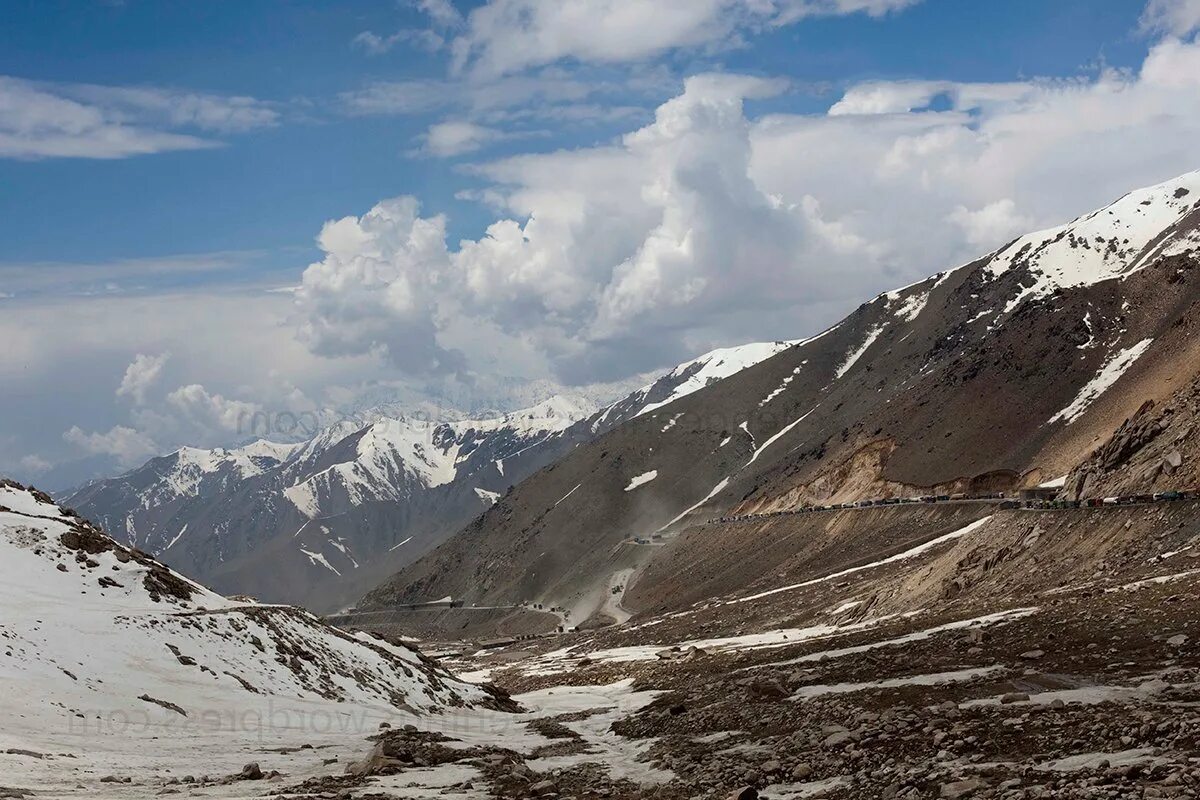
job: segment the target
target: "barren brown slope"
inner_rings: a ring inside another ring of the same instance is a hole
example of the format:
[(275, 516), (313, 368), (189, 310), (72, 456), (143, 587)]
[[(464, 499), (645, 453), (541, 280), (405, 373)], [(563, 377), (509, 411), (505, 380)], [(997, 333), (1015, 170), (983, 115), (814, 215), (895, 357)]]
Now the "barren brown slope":
[[(613, 556), (622, 542), (737, 509), (743, 512), (929, 491), (996, 490), (1037, 483), (1064, 474), (1102, 442), (1147, 399), (1163, 399), (1200, 368), (1194, 352), (1200, 282), (1197, 241), (1200, 176), (1136, 193), (1063, 229), (1032, 235), (972, 264), (866, 303), (825, 334), (657, 411), (630, 421), (531, 477), (459, 535), (367, 596), (364, 607), (452, 595), (473, 602), (544, 600), (587, 611), (614, 570)], [(1163, 229), (1147, 232), (1139, 214), (1153, 202), (1169, 203), (1176, 214)], [(627, 491), (633, 479), (653, 471), (657, 476)]]

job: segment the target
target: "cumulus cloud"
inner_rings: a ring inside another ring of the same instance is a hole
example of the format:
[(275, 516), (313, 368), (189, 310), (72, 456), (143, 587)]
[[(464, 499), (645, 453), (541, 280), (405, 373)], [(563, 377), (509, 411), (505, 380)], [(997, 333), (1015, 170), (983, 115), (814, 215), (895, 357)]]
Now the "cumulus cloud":
[(294, 294), (303, 319), (299, 337), (317, 354), (331, 356), (377, 353), (405, 371), (417, 374), (453, 372), (462, 366), (462, 355), (442, 347), (437, 340), (438, 318), (437, 299), (446, 279), (448, 256), (445, 244), (445, 221), (444, 217), (420, 218), (418, 202), (410, 196), (382, 202), (360, 218), (348, 217), (325, 224), (317, 240), (326, 257), (305, 270), (300, 288)]
[(917, 4), (921, 0), (571, 0), (492, 0), (470, 12), (463, 33), (452, 42), (456, 68), (487, 76), (498, 76), (567, 59), (582, 62), (615, 63), (638, 61), (682, 48), (727, 46), (745, 32), (791, 24), (808, 17), (864, 13), (876, 17)]
[(220, 145), (217, 141), (190, 132), (236, 133), (276, 124), (279, 114), (267, 104), (249, 97), (218, 96), (151, 88), (108, 87), (82, 84), (47, 84), (0, 76), (0, 157), (28, 159), (62, 157), (110, 159), (175, 150), (199, 149)]
[[(659, 106), (652, 122), (608, 145), (507, 158), (472, 168), (488, 185), (474, 194), (500, 213), (481, 237), (446, 246), (442, 217), (422, 218), (413, 198), (384, 202), (364, 216), (330, 223), (320, 239), (328, 257), (307, 272), (298, 308), (303, 339), (323, 355), (381, 353), (400, 368), (422, 371), (443, 363), (449, 320), (502, 332), (545, 359), (559, 379), (572, 382), (604, 379), (665, 365), (717, 343), (804, 335), (830, 323), (863, 298), (975, 258), (1015, 236), (1091, 210), (1134, 188), (1195, 168), (1195, 143), (1200, 132), (1200, 43), (1167, 39), (1153, 46), (1138, 70), (1106, 70), (1090, 77), (980, 84), (949, 81), (875, 81), (853, 86), (824, 114), (747, 116), (743, 101), (783, 91), (780, 82), (725, 74), (695, 75), (677, 96)], [(454, 346), (472, 360), (470, 341)]]
[(253, 422), (255, 415), (263, 411), (262, 406), (256, 403), (227, 398), (217, 393), (211, 393), (201, 384), (189, 384), (172, 391), (166, 398), (168, 408), (178, 414), (182, 423), (210, 434), (214, 432), (239, 433), (247, 431)]
[(145, 403), (147, 391), (158, 382), (170, 354), (164, 353), (157, 356), (138, 354), (126, 369), (116, 393), (116, 397), (127, 397), (140, 406)]
[(1150, 0), (1141, 18), (1141, 24), (1144, 30), (1172, 35), (1178, 37), (1186, 37), (1200, 28), (1200, 0)]
[(993, 202), (973, 211), (963, 206), (957, 206), (947, 219), (961, 228), (967, 243), (982, 250), (1001, 241), (1014, 238), (1029, 232), (1034, 224), (1032, 218), (1019, 214), (1013, 200), (1005, 198)]
[(105, 432), (86, 432), (77, 426), (73, 426), (63, 434), (63, 440), (92, 455), (106, 455), (114, 457), (121, 467), (132, 467), (159, 453), (159, 447), (150, 437), (130, 427), (118, 425)]

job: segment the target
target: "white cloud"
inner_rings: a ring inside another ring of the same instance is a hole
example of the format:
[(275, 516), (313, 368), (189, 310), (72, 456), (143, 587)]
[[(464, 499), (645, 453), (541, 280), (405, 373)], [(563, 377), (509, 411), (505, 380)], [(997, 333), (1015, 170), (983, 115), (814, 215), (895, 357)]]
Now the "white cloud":
[(185, 131), (235, 133), (276, 124), (279, 114), (263, 102), (247, 97), (229, 97), (147, 88), (108, 87), (79, 84), (46, 84), (0, 76), (0, 157), (29, 159), (59, 157), (110, 159), (168, 151), (198, 149), (216, 146), (220, 143)]
[(416, 0), (417, 7), (429, 16), (434, 24), (444, 28), (455, 27), (462, 24), (463, 20), (462, 16), (450, 0)]
[(1032, 219), (1019, 213), (1013, 200), (1005, 198), (988, 204), (979, 209), (972, 211), (961, 205), (956, 207), (946, 219), (961, 227), (968, 244), (983, 251), (999, 242), (1015, 238), (1031, 231), (1034, 224)]
[(453, 120), (437, 123), (431, 126), (423, 137), (422, 151), (430, 155), (443, 158), (456, 156), (476, 151), (485, 145), (502, 137), (502, 132), (467, 121)]
[(348, 217), (325, 224), (317, 242), (326, 255), (322, 261), (308, 266), (294, 298), (303, 317), (300, 337), (317, 354), (331, 356), (377, 353), (404, 370), (417, 374), (453, 371), (461, 366), (461, 356), (442, 347), (437, 340), (438, 321), (435, 300), (446, 277), (448, 256), (445, 245), (445, 221), (443, 217), (420, 218), (416, 199), (404, 197), (382, 202), (360, 218)]
[(200, 384), (190, 384), (176, 389), (167, 396), (167, 406), (179, 415), (184, 423), (207, 433), (219, 432), (242, 433), (249, 430), (256, 414), (262, 411), (262, 406), (256, 403), (226, 398), (220, 394), (211, 393)]
[(32, 475), (42, 474), (51, 469), (53, 465), (48, 461), (40, 456), (35, 454), (23, 456), (18, 463), (21, 469)]
[(121, 467), (130, 467), (140, 464), (146, 459), (159, 453), (159, 447), (151, 438), (132, 428), (118, 425), (103, 433), (95, 432), (89, 433), (74, 425), (63, 434), (63, 440), (92, 455), (106, 455), (114, 457)]
[(1169, 34), (1178, 37), (1186, 37), (1200, 28), (1200, 0), (1150, 0), (1142, 16), (1141, 23), (1144, 30)]
[(445, 46), (445, 39), (436, 32), (429, 30), (415, 30), (405, 29), (386, 36), (382, 36), (370, 31), (361, 32), (351, 40), (351, 45), (373, 56), (382, 55), (388, 52), (399, 44), (406, 43), (425, 51), (433, 53)]
[(682, 48), (716, 48), (738, 43), (740, 34), (772, 26), (789, 25), (808, 17), (864, 13), (875, 17), (917, 4), (921, 0), (570, 0), (491, 0), (468, 14), (465, 31), (452, 43), (457, 69), (494, 77), (564, 60), (594, 63), (623, 63), (643, 60)]
[(126, 369), (121, 382), (116, 392), (117, 397), (129, 397), (138, 405), (143, 405), (146, 401), (146, 392), (157, 383), (169, 357), (166, 352), (157, 356), (138, 354)]
[(717, 343), (805, 335), (833, 321), (862, 298), (971, 260), (1017, 235), (1091, 210), (1130, 190), (1194, 169), (1200, 126), (1200, 43), (1168, 39), (1152, 47), (1139, 70), (1102, 72), (1094, 77), (981, 84), (946, 81), (877, 81), (854, 86), (825, 114), (746, 117), (742, 100), (782, 91), (779, 82), (731, 75), (700, 75), (687, 80), (683, 93), (659, 106), (653, 122), (609, 145), (502, 159), (473, 169), (488, 184), (474, 192), (500, 214), (481, 237), (446, 248), (442, 218), (420, 219), (412, 198), (385, 202), (362, 218), (331, 223), (321, 238), (329, 256), (306, 275), (300, 308), (305, 339), (323, 354), (379, 352), (404, 369), (426, 370), (448, 349), (464, 351), (467, 363), (476, 363), (470, 340), (448, 344), (448, 320), (502, 332), (546, 359), (561, 380), (598, 380), (661, 366)]

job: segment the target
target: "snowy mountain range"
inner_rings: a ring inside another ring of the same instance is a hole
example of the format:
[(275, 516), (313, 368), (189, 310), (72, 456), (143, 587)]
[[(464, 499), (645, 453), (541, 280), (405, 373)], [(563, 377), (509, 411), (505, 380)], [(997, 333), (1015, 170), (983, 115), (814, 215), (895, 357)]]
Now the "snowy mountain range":
[(257, 441), (239, 448), (204, 450), (184, 447), (116, 478), (93, 482), (70, 494), (63, 501), (125, 541), (228, 593), (249, 594), (266, 600), (298, 603), (323, 611), (349, 604), (375, 583), (429, 549), (497, 501), (512, 486), (587, 441), (629, 419), (651, 411), (786, 349), (791, 343), (779, 342), (718, 350), (684, 364), (599, 412), (559, 395), (529, 408), (488, 419), (435, 422), (379, 409), (333, 425), (298, 445)]
[[(1128, 195), (1065, 225), (1022, 237), (979, 260), (870, 300), (825, 332), (669, 403), (646, 403), (644, 410), (525, 481), (466, 529), (371, 593), (360, 607), (369, 609), (449, 594), (482, 604), (530, 600), (569, 607), (576, 621), (609, 606), (609, 587), (651, 559), (673, 558), (672, 547), (630, 547), (656, 534), (668, 540), (688, 525), (726, 514), (763, 513), (820, 504), (937, 493), (1009, 491), (1063, 480), (1146, 404), (1169, 402), (1200, 374), (1200, 171)], [(1178, 474), (1179, 453), (1170, 454), (1172, 470), (1148, 471), (1140, 486), (1168, 485)], [(1129, 448), (1113, 445), (1099, 467), (1129, 456)], [(1070, 486), (1100, 480), (1093, 471)], [(1188, 407), (1187, 397), (1166, 407)]]

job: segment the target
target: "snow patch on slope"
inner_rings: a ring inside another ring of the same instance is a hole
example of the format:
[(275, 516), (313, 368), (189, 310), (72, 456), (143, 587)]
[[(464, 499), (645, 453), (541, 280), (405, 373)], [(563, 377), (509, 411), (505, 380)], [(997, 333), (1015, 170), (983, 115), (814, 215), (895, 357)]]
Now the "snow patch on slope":
[(1100, 370), (1080, 391), (1076, 398), (1066, 407), (1058, 412), (1047, 421), (1051, 424), (1064, 420), (1068, 426), (1075, 421), (1131, 367), (1144, 353), (1152, 343), (1153, 339), (1146, 339), (1113, 355)]
[(629, 483), (623, 491), (629, 492), (655, 479), (658, 475), (657, 470), (650, 470), (631, 479)]
[(867, 351), (882, 333), (886, 326), (880, 325), (872, 328), (868, 331), (865, 341), (855, 350), (849, 353), (844, 361), (838, 368), (835, 374), (835, 378), (839, 379), (843, 377)]

